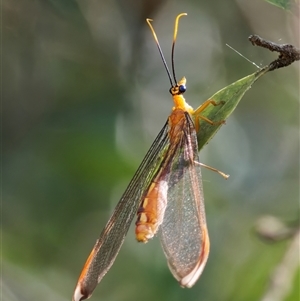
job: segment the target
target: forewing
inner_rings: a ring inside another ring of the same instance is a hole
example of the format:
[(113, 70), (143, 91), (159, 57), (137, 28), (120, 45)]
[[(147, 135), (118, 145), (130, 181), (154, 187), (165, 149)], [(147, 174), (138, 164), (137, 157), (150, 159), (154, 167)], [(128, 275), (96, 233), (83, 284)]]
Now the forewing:
[(169, 145), (168, 130), (168, 124), (167, 122), (153, 143), (126, 190), (113, 212), (113, 213), (101, 234), (86, 262), (80, 276), (74, 293), (73, 300), (76, 301), (83, 300), (90, 297), (96, 286), (111, 267), (118, 253), (130, 226), (132, 220), (136, 214), (139, 205), (150, 185), (153, 179), (157, 173), (164, 157), (164, 154)]
[(170, 269), (173, 275), (180, 283), (183, 287), (190, 287), (194, 284), (201, 274), (207, 260), (209, 251), (209, 241), (206, 224), (201, 173), (197, 148), (196, 132), (192, 120), (186, 112), (186, 122), (183, 126), (182, 130), (183, 134), (173, 157), (169, 164), (168, 177), (167, 208), (166, 208), (163, 221), (159, 231), (162, 246)]

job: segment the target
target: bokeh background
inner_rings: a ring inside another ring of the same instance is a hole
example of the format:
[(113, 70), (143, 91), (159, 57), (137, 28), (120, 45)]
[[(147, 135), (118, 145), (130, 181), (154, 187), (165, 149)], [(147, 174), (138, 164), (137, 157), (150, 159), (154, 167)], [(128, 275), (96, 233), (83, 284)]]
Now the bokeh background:
[[(251, 46), (247, 39), (251, 33), (279, 43), (290, 43), (299, 47), (299, 7), (294, 7), (290, 13), (261, 0), (211, 1), (171, 1), (35, 0), (2, 0), (2, 259), (2, 296), (4, 301), (35, 300), (70, 300), (80, 271), (94, 243), (150, 145), (165, 122), (173, 104), (168, 91), (169, 82), (150, 31), (145, 22), (146, 17), (154, 19), (153, 23), (169, 64), (174, 21), (177, 14), (185, 11), (189, 16), (181, 18), (175, 56), (177, 77), (187, 76), (188, 91), (185, 95), (190, 105), (196, 107), (221, 88), (257, 70), (255, 66), (226, 46), (227, 43), (259, 66), (263, 66), (275, 59), (276, 55), (261, 48)], [(182, 289), (169, 272), (159, 241), (155, 239), (145, 245), (136, 243), (132, 228), (113, 267), (95, 291), (92, 300), (198, 300), (227, 301), (267, 300), (266, 296), (278, 289), (270, 300), (296, 300), (299, 293), (299, 261), (293, 261), (295, 250), (295, 233), (299, 220), (299, 62), (291, 66), (265, 75), (247, 93), (234, 113), (214, 138), (201, 152), (201, 161), (232, 175), (227, 181), (209, 170), (203, 170), (207, 218), (211, 242), (211, 253), (203, 275), (192, 289)], [(286, 267), (279, 283), (272, 282), (277, 267)], [(262, 240), (255, 230), (259, 221), (268, 232)], [(266, 216), (277, 218), (265, 224)], [(292, 264), (285, 264), (289, 258)]]

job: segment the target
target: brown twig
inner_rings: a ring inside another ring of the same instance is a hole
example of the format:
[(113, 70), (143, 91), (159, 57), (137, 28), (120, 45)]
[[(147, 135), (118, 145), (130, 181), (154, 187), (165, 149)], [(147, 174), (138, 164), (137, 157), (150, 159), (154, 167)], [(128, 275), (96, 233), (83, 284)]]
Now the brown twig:
[(257, 35), (251, 35), (248, 39), (253, 45), (265, 48), (273, 52), (274, 51), (279, 53), (278, 59), (275, 60), (269, 64), (269, 71), (288, 66), (289, 65), (296, 61), (300, 60), (300, 50), (293, 46), (294, 45), (286, 44), (277, 44), (270, 41), (265, 40)]

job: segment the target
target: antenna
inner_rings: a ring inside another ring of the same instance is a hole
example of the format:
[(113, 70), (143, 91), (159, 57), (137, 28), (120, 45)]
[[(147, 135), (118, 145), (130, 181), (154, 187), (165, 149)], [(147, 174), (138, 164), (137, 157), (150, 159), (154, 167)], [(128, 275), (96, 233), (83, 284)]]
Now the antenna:
[[(172, 87), (173, 87), (173, 84), (171, 75), (169, 70), (165, 59), (162, 51), (157, 37), (153, 27), (151, 23), (152, 19), (146, 19), (147, 22), (151, 30), (156, 43), (162, 60), (166, 70)], [(176, 82), (175, 83), (176, 85)]]
[(175, 83), (173, 84), (172, 78), (171, 74), (169, 70), (165, 59), (161, 48), (157, 37), (153, 27), (151, 23), (154, 20), (150, 19), (146, 19), (147, 22), (151, 30), (156, 43), (162, 60), (168, 75), (171, 85), (171, 87), (173, 87), (177, 85), (176, 74), (175, 76), (174, 59), (174, 51), (176, 39), (177, 38), (178, 26), (180, 17), (187, 15), (186, 13), (181, 13), (176, 17), (174, 29), (174, 33), (172, 46), (171, 57), (172, 65), (172, 69), (173, 79)]
[(188, 14), (186, 13), (181, 13), (176, 17), (174, 29), (174, 33), (172, 47), (171, 55), (172, 69), (173, 77), (176, 85), (177, 83), (177, 81), (175, 73), (174, 62), (174, 56), (175, 44), (177, 36), (178, 29), (178, 25), (180, 17), (185, 16)]

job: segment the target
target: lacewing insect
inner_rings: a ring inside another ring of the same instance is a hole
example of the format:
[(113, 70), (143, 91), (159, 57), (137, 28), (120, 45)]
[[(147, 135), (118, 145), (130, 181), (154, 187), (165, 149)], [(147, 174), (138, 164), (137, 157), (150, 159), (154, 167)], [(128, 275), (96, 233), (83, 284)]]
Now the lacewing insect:
[[(210, 245), (206, 222), (203, 193), (201, 171), (200, 166), (207, 166), (199, 162), (197, 136), (199, 129), (199, 117), (213, 125), (215, 123), (199, 114), (209, 105), (219, 105), (212, 100), (208, 100), (195, 110), (185, 102), (183, 94), (186, 90), (186, 79), (184, 78), (177, 82), (174, 69), (174, 49), (177, 33), (179, 18), (187, 14), (183, 13), (176, 17), (172, 49), (172, 77), (169, 71), (150, 19), (146, 19), (157, 45), (160, 54), (168, 74), (171, 85), (170, 91), (175, 105), (167, 121), (153, 143), (113, 212), (89, 256), (79, 277), (73, 296), (73, 301), (79, 301), (89, 298), (98, 284), (113, 264), (135, 215), (137, 214), (136, 229), (135, 228), (136, 238), (139, 242), (146, 242), (156, 234), (160, 237), (162, 247), (172, 273), (182, 287), (192, 287), (202, 273), (208, 257)], [(227, 178), (228, 176), (217, 170), (207, 167)]]

